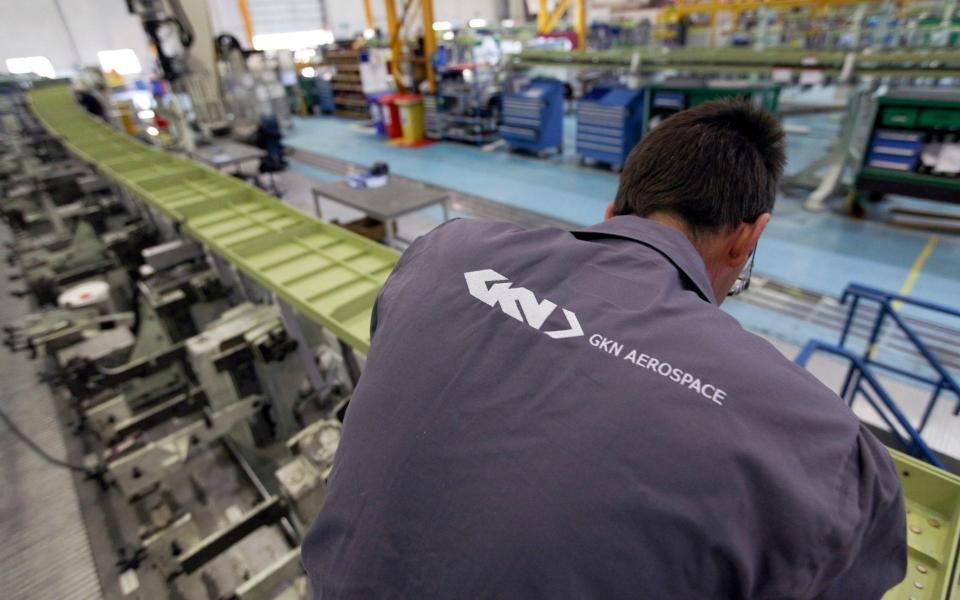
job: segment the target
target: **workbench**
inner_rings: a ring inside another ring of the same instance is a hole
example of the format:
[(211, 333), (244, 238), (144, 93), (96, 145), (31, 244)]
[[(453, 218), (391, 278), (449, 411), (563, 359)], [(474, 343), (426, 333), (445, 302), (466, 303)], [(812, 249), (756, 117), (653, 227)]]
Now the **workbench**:
[(266, 156), (266, 152), (262, 149), (232, 141), (219, 141), (214, 145), (199, 146), (189, 153), (191, 157), (218, 170), (226, 169), (232, 166), (239, 168), (243, 163), (256, 160), (258, 161)]
[(443, 210), (443, 222), (449, 220), (449, 192), (392, 176), (385, 186), (377, 188), (353, 188), (342, 182), (331, 182), (315, 186), (312, 191), (315, 213), (318, 218), (322, 218), (319, 199), (324, 198), (355, 209), (386, 224), (386, 245), (395, 248), (397, 241), (410, 243), (396, 236), (396, 220), (403, 216), (439, 204)]

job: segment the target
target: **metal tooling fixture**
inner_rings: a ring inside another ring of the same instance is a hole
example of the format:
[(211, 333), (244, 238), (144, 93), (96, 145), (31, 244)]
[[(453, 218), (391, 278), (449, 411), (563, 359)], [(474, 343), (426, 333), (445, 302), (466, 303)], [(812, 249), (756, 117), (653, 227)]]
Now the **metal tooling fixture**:
[(206, 445), (221, 438), (260, 409), (263, 399), (258, 396), (251, 396), (217, 410), (207, 412), (199, 419), (158, 440), (152, 442), (108, 462), (106, 468), (121, 491), (129, 499), (140, 497), (164, 479), (169, 472), (180, 468), (187, 459), (191, 448), (198, 445)]
[(369, 325), (373, 302), (399, 256), (397, 252), (331, 224), (314, 219), (247, 184), (186, 159), (149, 146), (116, 131), (85, 113), (72, 99), (68, 86), (53, 85), (32, 90), (29, 100), (38, 119), (77, 156), (93, 164), (107, 178), (180, 226), (182, 231), (297, 310), (300, 315), (329, 330), (359, 352), (366, 353), (369, 347)]
[[(168, 365), (158, 364), (157, 370), (138, 376), (133, 376), (116, 386), (111, 386), (109, 396), (89, 403), (84, 411), (84, 421), (102, 440), (108, 441), (117, 436), (120, 430), (129, 430), (139, 411), (153, 409), (155, 404), (174, 395), (180, 395), (186, 391), (188, 380), (182, 365), (178, 361)], [(149, 362), (170, 350), (174, 345), (160, 319), (145, 300), (140, 301), (140, 322), (134, 347), (128, 358), (127, 365), (137, 365), (145, 361)], [(82, 369), (84, 380), (97, 379), (99, 374), (90, 377), (90, 369)], [(125, 369), (116, 367), (110, 370), (115, 373)]]

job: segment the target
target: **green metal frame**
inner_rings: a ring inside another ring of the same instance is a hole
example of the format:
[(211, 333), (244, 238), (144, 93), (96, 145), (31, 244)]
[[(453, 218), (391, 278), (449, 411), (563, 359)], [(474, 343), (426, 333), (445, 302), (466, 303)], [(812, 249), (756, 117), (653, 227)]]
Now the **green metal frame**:
[(41, 123), (78, 157), (91, 163), (116, 184), (180, 226), (181, 230), (286, 302), (315, 323), (326, 328), (362, 354), (368, 352), (370, 316), (375, 298), (400, 255), (395, 251), (339, 227), (308, 216), (255, 187), (183, 157), (147, 145), (116, 131), (84, 111), (73, 99), (69, 86), (49, 86), (31, 91), (29, 101)]
[[(647, 73), (669, 70), (703, 73), (769, 74), (774, 69), (786, 68), (798, 70), (816, 69), (833, 76), (841, 74), (847, 53), (838, 51), (811, 51), (799, 49), (777, 49), (757, 50), (746, 48), (646, 48), (617, 48), (600, 51), (525, 50), (513, 59), (515, 66), (534, 66), (538, 65), (617, 69), (630, 69), (634, 55), (640, 56), (640, 72)], [(916, 51), (855, 52), (854, 75), (918, 77), (960, 77), (960, 51), (953, 49), (925, 49)]]
[(685, 109), (710, 100), (735, 97), (741, 97), (757, 99), (762, 107), (774, 113), (778, 113), (779, 103), (780, 86), (775, 84), (742, 82), (738, 85), (711, 85), (705, 81), (701, 83), (667, 81), (663, 83), (653, 84), (646, 87), (644, 102), (643, 129), (645, 136), (650, 130), (649, 124), (653, 110), (653, 102), (656, 91), (671, 91), (685, 94), (686, 100)]
[[(960, 179), (928, 174), (897, 171), (867, 166), (869, 151), (864, 151), (856, 178), (855, 188), (859, 195), (868, 192), (886, 192), (952, 202), (960, 202)], [(892, 107), (906, 107), (910, 109), (945, 109), (960, 112), (960, 96), (955, 100), (925, 97), (919, 92), (916, 97), (909, 97), (908, 91), (876, 98), (878, 107), (868, 139), (869, 144), (878, 128), (887, 129), (897, 129), (897, 126), (883, 123), (883, 110)], [(921, 125), (911, 125), (905, 129), (930, 129)], [(945, 128), (941, 130), (960, 133), (960, 128)], [(888, 182), (892, 189), (886, 190), (876, 188), (885, 186), (884, 182)], [(910, 187), (916, 187), (916, 192), (911, 194)]]

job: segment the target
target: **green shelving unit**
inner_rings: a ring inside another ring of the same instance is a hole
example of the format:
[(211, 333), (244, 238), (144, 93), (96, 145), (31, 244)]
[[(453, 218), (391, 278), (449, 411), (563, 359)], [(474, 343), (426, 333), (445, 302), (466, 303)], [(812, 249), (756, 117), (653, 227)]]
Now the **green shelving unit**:
[(951, 203), (960, 203), (960, 171), (947, 169), (950, 161), (937, 159), (960, 149), (960, 91), (954, 90), (913, 88), (892, 91), (878, 98), (877, 110), (855, 185), (857, 203), (863, 200), (879, 201), (886, 193)]
[(181, 226), (184, 232), (286, 302), (315, 323), (328, 329), (359, 352), (368, 352), (370, 316), (375, 298), (400, 255), (396, 251), (300, 212), (252, 186), (183, 157), (147, 145), (114, 130), (86, 113), (75, 103), (68, 86), (49, 86), (30, 92), (30, 104), (45, 127), (80, 158), (90, 162), (117, 185)]
[(663, 83), (653, 84), (648, 87), (645, 100), (643, 131), (648, 132), (662, 120), (676, 113), (704, 102), (723, 98), (740, 97), (752, 99), (760, 105), (774, 113), (778, 112), (780, 87), (776, 84), (741, 81), (713, 81), (705, 79), (674, 79)]

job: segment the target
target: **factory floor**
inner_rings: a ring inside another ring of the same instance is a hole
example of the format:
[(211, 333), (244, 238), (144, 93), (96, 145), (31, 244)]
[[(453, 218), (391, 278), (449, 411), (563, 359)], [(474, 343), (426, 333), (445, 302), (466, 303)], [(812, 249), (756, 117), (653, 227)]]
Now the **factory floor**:
[[(43, 598), (80, 598), (94, 600), (102, 597), (87, 531), (81, 512), (73, 473), (46, 462), (28, 448), (3, 425), (0, 432), (0, 541), (0, 597), (9, 600), (31, 600)], [(26, 435), (53, 457), (82, 463), (83, 456), (68, 456), (63, 424), (58, 416), (50, 388), (40, 380), (40, 365), (23, 351), (14, 353), (4, 344), (0, 349), (0, 407)], [(10, 279), (20, 271), (7, 263), (5, 245), (13, 239), (5, 225), (0, 227), (0, 293), (0, 325), (15, 324), (33, 310), (29, 299), (10, 297), (10, 293), (24, 286)]]

